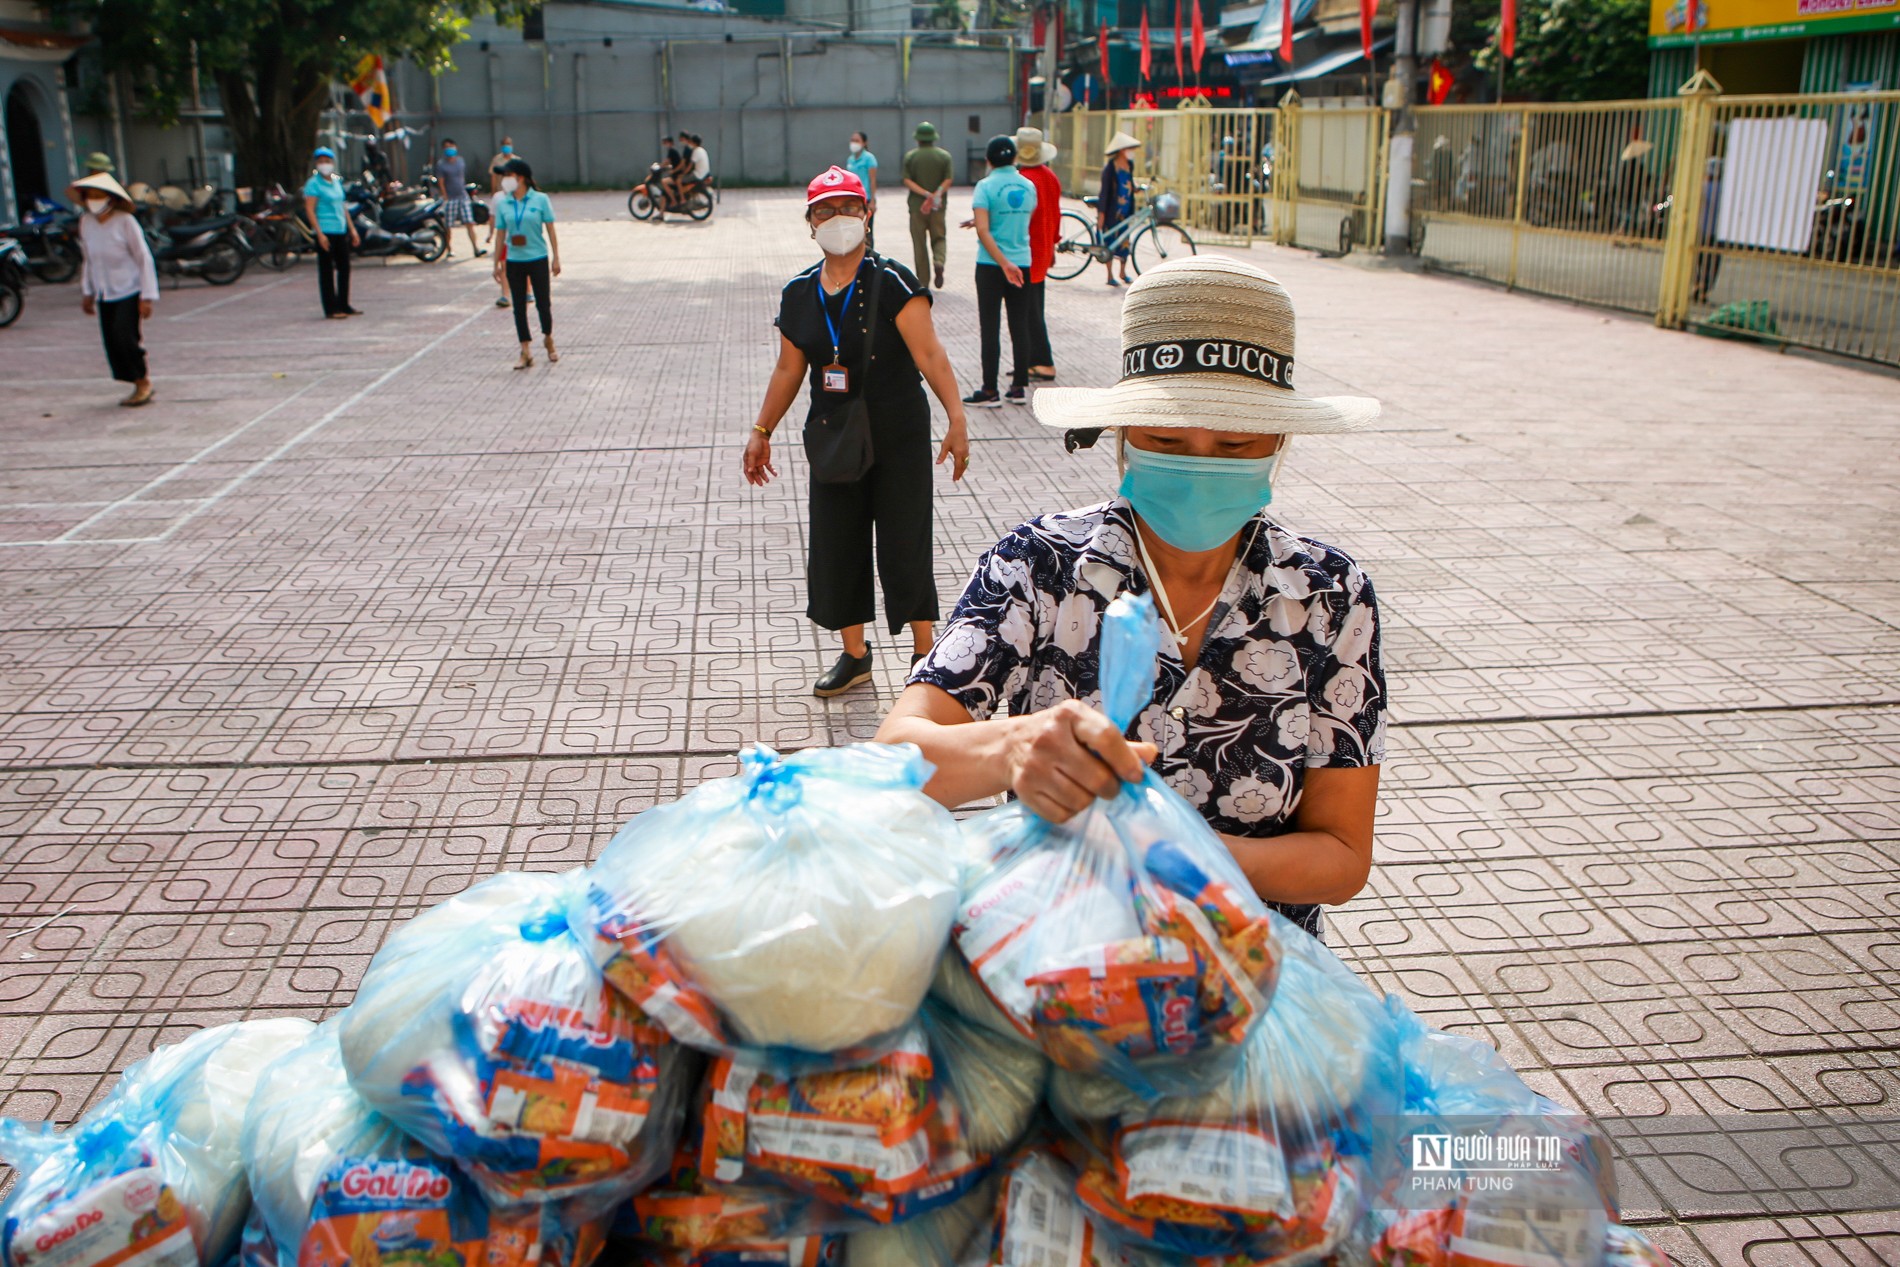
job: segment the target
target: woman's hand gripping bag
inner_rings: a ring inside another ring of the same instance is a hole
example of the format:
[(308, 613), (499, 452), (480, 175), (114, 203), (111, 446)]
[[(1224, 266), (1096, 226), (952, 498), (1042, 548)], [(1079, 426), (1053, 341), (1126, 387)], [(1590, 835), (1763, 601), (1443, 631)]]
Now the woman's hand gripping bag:
[(640, 814), (613, 837), (570, 916), (577, 932), (589, 939), (609, 981), (682, 1043), (786, 1072), (839, 1066), (875, 1056), (906, 1029), (924, 996), (954, 917), (958, 891), (959, 828), (949, 814), (921, 791), (934, 770), (915, 746), (867, 744), (781, 756), (761, 746), (743, 752), (741, 774), (702, 785), (679, 801)]
[[(990, 865), (962, 898), (953, 932), (957, 957), (940, 971), (937, 992), (967, 1015), (1032, 1041), (1065, 1070), (1105, 1073), (1148, 1094), (1184, 1092), (1210, 1083), (1231, 1066), (1272, 996), (1280, 953), (1273, 917), (1253, 891), (1226, 846), (1188, 803), (1152, 774), (1060, 825), (1051, 825), (1017, 802), (970, 821), (964, 828), (989, 845)], [(1109, 718), (1125, 731), (1151, 699), (1161, 629), (1151, 598), (1122, 596), (1103, 615), (1102, 703)]]
[(666, 1171), (692, 1089), (688, 1055), (601, 977), (589, 947), (571, 933), (565, 914), (585, 877), (578, 871), (564, 875), (500, 873), (422, 914), (396, 931), (373, 958), (354, 1003), (340, 1018), (341, 1052), (353, 1088), (370, 1105), (434, 1152), (451, 1158), (478, 1183), (491, 1205), (579, 1199), (604, 1212)]
[(249, 1203), (240, 1145), (242, 1119), (259, 1074), (272, 1060), (301, 1041), (313, 1028), (303, 1020), (238, 1022), (201, 1031), (180, 1043), (164, 1046), (125, 1071), (116, 1087), (67, 1133), (0, 1118), (0, 1157), (19, 1171), (14, 1186), (0, 1207), (0, 1259), (9, 1267), (88, 1267), (137, 1259), (140, 1267), (191, 1267), (218, 1263), (235, 1251)]
[[(367, 1104), (350, 1086), (338, 1044), (338, 1023), (334, 1018), (265, 1071), (243, 1121), (243, 1153), (258, 1218), (279, 1267), (588, 1267), (603, 1246), (608, 1217), (596, 1217), (580, 1203), (544, 1202), (491, 1211), (475, 1184), (448, 1159), (431, 1152)], [(252, 1261), (271, 1261), (258, 1245), (250, 1247)]]
[(1386, 1159), (1401, 1086), (1395, 1027), (1380, 998), (1319, 942), (1288, 923), (1277, 930), (1284, 953), (1271, 1006), (1252, 1032), (1236, 1065), (1222, 1080), (1201, 1093), (1147, 1100), (1111, 1078), (1059, 1070), (1051, 1076), (1050, 1106), (1086, 1151), (1076, 1191), (1083, 1205), (1124, 1242), (1172, 1256), (1275, 1264), (1314, 1261), (1334, 1251), (1357, 1224)]
[(928, 1005), (894, 1048), (875, 1060), (853, 1068), (786, 1076), (727, 1057), (713, 1062), (703, 1091), (700, 1173), (720, 1184), (778, 1185), (803, 1194), (844, 1216), (844, 1224), (897, 1224), (951, 1204), (973, 1188), (1028, 1129), (1042, 1096), (1047, 1065), (1038, 1052)]
[(1413, 1157), (1415, 1137), (1482, 1137), (1506, 1164), (1518, 1167), (1508, 1187), (1468, 1183), (1457, 1162), (1421, 1187), (1410, 1170), (1397, 1170), (1375, 1200), (1372, 1259), (1384, 1267), (1634, 1267), (1657, 1253), (1643, 1237), (1615, 1224), (1618, 1208), (1611, 1151), (1606, 1138), (1590, 1119), (1530, 1089), (1490, 1045), (1428, 1026), (1394, 997), (1386, 1000), (1398, 1039), (1404, 1079), (1403, 1111), (1394, 1142), (1395, 1155), (1403, 1161)]

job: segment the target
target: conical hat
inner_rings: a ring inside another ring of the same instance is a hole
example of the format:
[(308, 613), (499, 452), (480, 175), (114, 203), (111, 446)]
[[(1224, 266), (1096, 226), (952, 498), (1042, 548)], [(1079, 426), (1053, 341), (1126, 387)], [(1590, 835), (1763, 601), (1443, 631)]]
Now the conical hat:
[(82, 190), (96, 190), (107, 194), (117, 199), (129, 207), (133, 205), (133, 199), (114, 177), (108, 173), (99, 173), (72, 182), (67, 189), (68, 197), (76, 202), (82, 201), (84, 196)]
[(1142, 142), (1124, 131), (1118, 131), (1111, 137), (1104, 150), (1105, 155), (1112, 155), (1123, 150), (1141, 148)]

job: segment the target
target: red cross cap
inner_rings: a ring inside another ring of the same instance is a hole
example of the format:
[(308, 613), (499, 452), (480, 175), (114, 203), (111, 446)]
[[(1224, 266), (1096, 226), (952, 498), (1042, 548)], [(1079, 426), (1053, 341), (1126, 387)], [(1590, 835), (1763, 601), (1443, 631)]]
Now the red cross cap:
[(827, 199), (842, 198), (854, 198), (868, 201), (863, 185), (857, 176), (842, 168), (834, 165), (811, 181), (807, 189), (807, 207)]

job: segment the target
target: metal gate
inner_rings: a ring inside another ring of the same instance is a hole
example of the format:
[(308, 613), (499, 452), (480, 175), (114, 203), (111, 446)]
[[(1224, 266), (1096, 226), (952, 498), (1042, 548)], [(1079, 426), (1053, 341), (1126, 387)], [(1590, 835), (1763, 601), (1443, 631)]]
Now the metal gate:
[(1274, 184), (1276, 209), (1274, 236), (1276, 242), (1343, 254), (1358, 246), (1376, 248), (1383, 245), (1386, 159), (1390, 120), (1389, 111), (1371, 106), (1329, 107), (1304, 103), (1296, 92), (1289, 91), (1278, 108), (1281, 144), (1275, 156)]

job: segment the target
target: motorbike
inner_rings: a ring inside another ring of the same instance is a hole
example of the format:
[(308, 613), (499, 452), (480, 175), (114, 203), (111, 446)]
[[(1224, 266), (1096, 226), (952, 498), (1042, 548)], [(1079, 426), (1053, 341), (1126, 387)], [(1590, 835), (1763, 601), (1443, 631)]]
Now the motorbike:
[(662, 162), (655, 162), (650, 165), (647, 177), (633, 189), (628, 198), (628, 211), (635, 219), (644, 221), (664, 213), (682, 213), (697, 221), (703, 221), (713, 213), (714, 199), (712, 188), (703, 185), (686, 195), (684, 199), (669, 202), (665, 199), (662, 181), (667, 169)]
[(440, 217), (439, 203), (426, 204), (435, 210), (428, 215), (398, 208), (397, 222), (413, 224), (411, 228), (396, 232), (385, 226), (385, 211), (380, 201), (365, 187), (357, 183), (347, 190), (347, 205), (360, 242), (351, 251), (358, 257), (389, 257), (408, 255), (430, 263), (440, 259), (448, 250), (448, 239)]
[(57, 284), (71, 280), (79, 271), (82, 261), (77, 232), (78, 213), (50, 200), (42, 198), (36, 200), (21, 224), (0, 229), (26, 253), (29, 271), (42, 281)]
[(0, 329), (10, 325), (19, 317), (24, 306), (28, 259), (25, 250), (11, 238), (0, 236)]
[(218, 215), (204, 220), (181, 224), (145, 225), (145, 231), (158, 273), (169, 276), (199, 276), (212, 285), (223, 286), (235, 283), (244, 272), (252, 255), (235, 215)]

